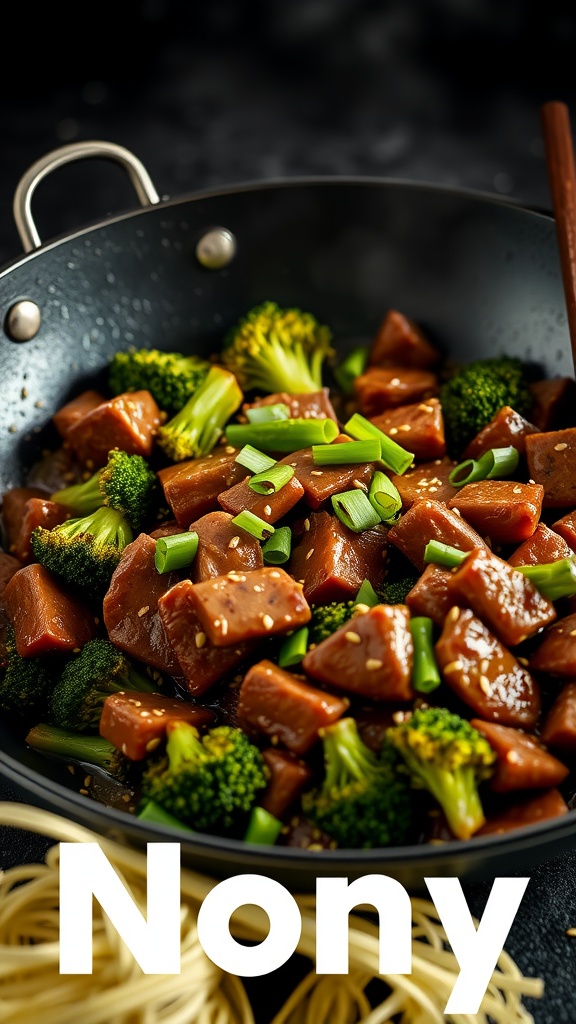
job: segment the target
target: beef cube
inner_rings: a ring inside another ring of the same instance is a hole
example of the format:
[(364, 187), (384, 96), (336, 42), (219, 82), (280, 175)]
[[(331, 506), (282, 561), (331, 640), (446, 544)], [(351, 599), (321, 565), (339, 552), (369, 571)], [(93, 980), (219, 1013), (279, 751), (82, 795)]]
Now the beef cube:
[(574, 470), (576, 455), (576, 427), (568, 429), (529, 435), (526, 440), (526, 449), (530, 476), (538, 484), (543, 485), (544, 495), (543, 503), (545, 508), (568, 507), (576, 505), (576, 474)]
[(572, 378), (551, 378), (533, 382), (530, 386), (534, 402), (530, 415), (532, 422), (543, 432), (557, 429), (567, 425), (573, 425), (575, 421), (574, 412), (576, 396), (576, 385)]
[(495, 792), (501, 793), (525, 789), (546, 789), (560, 785), (566, 778), (569, 772), (568, 768), (552, 755), (546, 751), (537, 737), (529, 735), (518, 729), (474, 719), (470, 722), (487, 740), (497, 756), (495, 772), (490, 781), (490, 787)]
[(14, 546), (14, 553), (23, 565), (35, 560), (31, 548), (31, 534), (37, 526), (49, 530), (69, 519), (71, 515), (71, 511), (62, 505), (44, 498), (36, 498), (28, 499), (25, 505), (19, 533)]
[(440, 355), (436, 348), (431, 344), (422, 331), (414, 322), (396, 310), (389, 310), (383, 320), (372, 345), (369, 357), (370, 365), (385, 365), (390, 363), (395, 365), (428, 369), (438, 363)]
[(25, 510), (27, 502), (32, 498), (47, 499), (46, 491), (33, 487), (19, 487), (7, 490), (2, 497), (2, 523), (8, 549), (14, 553), (20, 533)]
[(542, 731), (542, 739), (546, 745), (558, 751), (571, 760), (576, 756), (576, 682), (568, 682), (560, 691), (546, 717)]
[(104, 702), (99, 728), (100, 734), (131, 760), (139, 761), (144, 759), (158, 747), (165, 737), (168, 725), (177, 722), (185, 722), (199, 729), (213, 721), (215, 715), (210, 709), (198, 707), (185, 700), (169, 697), (156, 693), (146, 693), (138, 691), (123, 691), (108, 696)]
[[(367, 490), (375, 469), (375, 463), (332, 465), (319, 467), (314, 463), (312, 449), (306, 448), (283, 458), (280, 463), (292, 466), (295, 470), (295, 475), (304, 489), (304, 500), (309, 507), (316, 510), (333, 495), (356, 487)], [(335, 439), (333, 444), (349, 443), (351, 439), (346, 435), (341, 434)]]
[(290, 562), (290, 571), (295, 579), (303, 583), (304, 598), (311, 603), (328, 603), (332, 601), (346, 600), (355, 596), (364, 579), (368, 578), (376, 589), (381, 585), (386, 575), (385, 558), (387, 553), (386, 530), (381, 525), (358, 534), (350, 530), (334, 515), (321, 511), (310, 515), (306, 521), (308, 525), (297, 547), (293, 550)]
[(390, 408), (426, 400), (437, 393), (438, 385), (436, 375), (426, 370), (396, 366), (388, 367), (370, 367), (354, 381), (354, 392), (362, 414), (368, 417), (376, 416)]
[(270, 747), (261, 752), (270, 774), (268, 785), (261, 802), (264, 809), (280, 820), (294, 804), (304, 789), (310, 784), (312, 777), (312, 771), (308, 765), (294, 755), (286, 751)]
[(196, 583), (232, 572), (246, 572), (262, 568), (263, 564), (262, 548), (258, 540), (233, 524), (231, 515), (221, 510), (206, 515), (191, 525), (190, 529), (198, 534), (199, 541), (197, 553), (191, 567), (190, 578)]
[(485, 480), (465, 485), (448, 503), (449, 509), (457, 509), (465, 520), (471, 524), (483, 537), (489, 536), (494, 544), (518, 544), (533, 535), (540, 519), (544, 489), (540, 484), (523, 484), (505, 480)]
[(388, 541), (396, 546), (422, 573), (425, 567), (424, 556), (425, 548), (430, 540), (435, 540), (468, 552), (474, 548), (486, 546), (479, 534), (457, 513), (438, 501), (430, 499), (419, 499), (388, 533)]
[(166, 501), (179, 525), (187, 529), (193, 521), (218, 508), (218, 495), (246, 477), (249, 471), (235, 461), (238, 450), (229, 445), (224, 450), (218, 449), (209, 455), (160, 470), (158, 476), (162, 485)]
[(68, 441), (68, 433), (73, 426), (86, 415), (107, 401), (102, 394), (94, 390), (87, 390), (72, 400), (62, 407), (54, 414), (53, 419), (54, 424), (59, 434), (64, 441)]
[(521, 455), (525, 455), (526, 445), (526, 435), (538, 432), (538, 427), (529, 422), (509, 406), (503, 406), (492, 419), (476, 436), (468, 445), (462, 454), (463, 459), (478, 459), (486, 452), (494, 448), (515, 447)]
[(570, 549), (570, 554), (561, 556), (562, 557), (570, 557), (576, 550), (576, 510), (569, 513), (552, 525), (556, 535), (559, 535)]
[(538, 647), (530, 659), (530, 667), (532, 671), (545, 673), (566, 678), (576, 677), (576, 612), (559, 620), (546, 630)]
[(68, 428), (67, 442), (75, 453), (80, 461), (89, 468), (105, 466), (110, 450), (117, 448), (129, 454), (137, 454), (147, 458), (151, 455), (155, 436), (161, 421), (160, 411), (151, 394), (146, 389), (120, 395), (101, 404), (80, 418)]
[(550, 529), (543, 523), (539, 523), (533, 535), (521, 544), (508, 559), (509, 565), (518, 566), (540, 564), (548, 564), (561, 559), (572, 557), (573, 552), (559, 533)]
[(417, 501), (430, 497), (436, 502), (448, 503), (459, 491), (449, 483), (449, 477), (456, 464), (448, 458), (443, 458), (420, 464), (401, 475), (390, 474), (390, 478), (399, 492), (402, 502), (402, 507), (405, 512)]
[(448, 588), (448, 584), (452, 577), (451, 571), (434, 564), (429, 564), (415, 585), (406, 596), (406, 603), (412, 616), (423, 616), (431, 618), (436, 625), (442, 627), (446, 616), (453, 604)]
[(5, 588), (17, 571), (23, 567), (17, 559), (10, 555), (1, 551), (0, 552), (0, 598), (1, 598)]
[(288, 407), (290, 418), (331, 419), (337, 422), (337, 418), (330, 399), (329, 389), (325, 387), (316, 392), (291, 394), (284, 392), (272, 394), (249, 403), (245, 403), (242, 407), (242, 411), (245, 415), (247, 410), (269, 405), (283, 404)]
[(304, 488), (295, 475), (288, 482), (276, 492), (268, 495), (262, 495), (251, 489), (248, 479), (243, 480), (218, 495), (218, 502), (225, 511), (235, 516), (244, 510), (248, 510), (265, 522), (272, 524), (285, 516), (298, 502), (304, 494)]
[(96, 635), (96, 623), (88, 608), (41, 565), (32, 564), (17, 571), (4, 589), (3, 598), (8, 616), (14, 628), (17, 652), (22, 657), (35, 657), (48, 654), (65, 653), (79, 650)]
[(446, 446), (443, 417), (440, 403), (437, 398), (431, 398), (426, 401), (398, 407), (387, 411), (371, 420), (378, 429), (411, 452), (416, 459), (429, 460), (444, 457), (446, 450)]
[(554, 788), (536, 796), (532, 796), (522, 801), (515, 800), (513, 804), (501, 811), (488, 817), (486, 824), (476, 832), (474, 838), (483, 836), (504, 834), (516, 829), (536, 824), (561, 816), (568, 813), (568, 807), (564, 799), (558, 790)]

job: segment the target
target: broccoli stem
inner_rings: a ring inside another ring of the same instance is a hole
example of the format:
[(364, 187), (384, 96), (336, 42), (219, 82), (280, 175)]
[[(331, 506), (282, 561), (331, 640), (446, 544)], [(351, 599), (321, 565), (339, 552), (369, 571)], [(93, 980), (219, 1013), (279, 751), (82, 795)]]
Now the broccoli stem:
[(413, 640), (414, 648), (412, 682), (414, 689), (423, 693), (429, 693), (436, 689), (441, 683), (441, 678), (434, 654), (433, 639), (433, 622), (430, 617), (418, 616), (410, 619), (410, 630)]
[(53, 502), (67, 506), (79, 516), (86, 516), (98, 510), (104, 503), (104, 497), (99, 486), (100, 470), (87, 481), (60, 490), (53, 493), (49, 499)]
[(199, 763), (207, 757), (206, 752), (199, 738), (198, 731), (188, 723), (179, 721), (167, 725), (167, 740), (166, 751), (171, 771), (176, 771), (185, 763), (195, 762)]
[(340, 789), (345, 788), (350, 776), (356, 780), (364, 780), (374, 773), (377, 763), (376, 755), (371, 752), (362, 742), (358, 734), (356, 721), (352, 718), (343, 718), (333, 725), (329, 726), (319, 733), (323, 740), (326, 773), (325, 788), (329, 790), (333, 788)]
[(189, 832), (193, 831), (190, 827), (168, 812), (163, 809), (159, 804), (154, 801), (150, 800), (143, 805), (136, 815), (139, 820), (172, 828)]
[(222, 434), (222, 429), (227, 421), (238, 408), (242, 400), (242, 393), (233, 374), (219, 367), (212, 367), (203, 383), (178, 413), (170, 421), (160, 428), (158, 438), (160, 445), (169, 457), (176, 461), (208, 454), (212, 449)]
[(534, 584), (542, 596), (553, 602), (562, 598), (574, 596), (576, 592), (576, 561), (572, 558), (565, 558), (552, 563), (515, 567)]
[(252, 809), (247, 829), (244, 836), (244, 842), (262, 845), (274, 845), (283, 827), (282, 822), (260, 806)]
[(451, 831), (458, 839), (467, 840), (484, 824), (485, 820), (477, 785), (477, 773), (474, 766), (464, 766), (454, 769), (444, 769), (429, 761), (423, 763), (405, 747), (402, 752), (408, 768), (415, 777), (420, 779), (422, 783), (435, 798), (442, 808)]
[(468, 551), (464, 552), (454, 547), (432, 539), (426, 546), (424, 554), (424, 561), (427, 563), (433, 563), (446, 568), (455, 568), (461, 565), (471, 552)]
[(119, 751), (110, 742), (99, 736), (88, 736), (71, 732), (57, 727), (41, 723), (31, 729), (26, 737), (26, 741), (33, 749), (60, 757), (70, 759), (99, 767), (108, 771), (117, 759)]

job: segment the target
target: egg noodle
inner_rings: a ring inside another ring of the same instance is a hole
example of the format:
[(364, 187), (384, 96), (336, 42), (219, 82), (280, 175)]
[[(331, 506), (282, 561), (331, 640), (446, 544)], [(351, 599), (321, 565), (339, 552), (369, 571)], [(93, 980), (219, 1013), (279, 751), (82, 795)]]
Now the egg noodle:
[[(218, 968), (205, 956), (197, 936), (197, 910), (216, 881), (184, 868), (181, 874), (181, 975), (144, 975), (96, 902), (93, 912), (93, 975), (59, 975), (59, 937), (59, 846), (49, 848), (44, 864), (21, 865), (0, 873), (0, 1020), (5, 1024), (168, 1024), (256, 1024), (242, 981)], [(443, 1015), (443, 1011), (458, 974), (457, 960), (449, 949), (433, 903), (415, 898), (413, 902), (413, 973), (409, 976), (379, 976), (378, 971), (378, 928), (359, 914), (350, 914), (350, 974), (345, 976), (318, 976), (312, 968), (270, 1024), (383, 1024), (397, 1020), (404, 1024), (533, 1024), (533, 1018), (522, 1004), (522, 996), (541, 997), (543, 981), (524, 977), (512, 959), (503, 951), (478, 1015)], [(146, 854), (102, 837), (57, 815), (30, 806), (0, 802), (0, 825), (16, 827), (66, 842), (98, 842), (142, 912), (146, 912)], [(267, 917), (256, 908), (245, 906), (234, 913), (230, 929), (239, 938), (261, 941), (268, 932)], [(296, 897), (302, 916), (302, 933), (297, 951), (315, 964), (315, 897)], [(377, 979), (369, 998), (366, 987)]]

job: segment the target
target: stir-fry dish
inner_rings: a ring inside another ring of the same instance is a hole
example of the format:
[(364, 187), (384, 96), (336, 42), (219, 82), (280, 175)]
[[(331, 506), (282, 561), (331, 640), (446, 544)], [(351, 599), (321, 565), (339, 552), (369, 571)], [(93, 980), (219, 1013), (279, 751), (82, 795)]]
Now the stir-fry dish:
[(505, 355), (461, 365), (449, 364), (416, 324), (394, 309), (387, 313), (373, 343), (338, 356), (330, 331), (311, 314), (265, 302), (231, 328), (215, 358), (133, 349), (113, 355), (102, 390), (84, 390), (56, 412), (52, 422), (59, 441), (31, 471), (26, 484), (3, 494), (3, 551), (0, 555), (0, 708), (3, 717), (31, 748), (69, 765), (82, 793), (155, 823), (257, 843), (323, 850), (470, 840), (565, 815), (570, 808), (576, 752), (576, 386), (571, 379), (543, 379), (537, 368)]

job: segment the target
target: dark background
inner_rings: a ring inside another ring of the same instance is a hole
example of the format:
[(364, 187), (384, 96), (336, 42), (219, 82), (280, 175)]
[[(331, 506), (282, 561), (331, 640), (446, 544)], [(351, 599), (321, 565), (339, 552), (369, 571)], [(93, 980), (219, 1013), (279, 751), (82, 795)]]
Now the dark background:
[[(507, 0), (215, 0), (204, 2), (169, 0), (102, 0), (95, 8), (52, 4), (3, 12), (3, 42), (0, 58), (0, 264), (19, 254), (20, 247), (10, 210), (13, 191), (22, 172), (41, 155), (64, 143), (100, 137), (125, 145), (143, 160), (161, 194), (172, 196), (222, 184), (290, 175), (363, 174), (426, 180), (480, 189), (548, 208), (549, 201), (538, 108), (545, 99), (563, 99), (576, 111), (576, 20), (573, 3), (554, 0), (546, 4)], [(576, 856), (536, 869), (508, 945), (525, 972), (546, 977), (547, 999), (533, 1010), (537, 1024), (576, 1023), (576, 947), (564, 930), (576, 922)], [(130, 187), (118, 169), (99, 163), (88, 163), (62, 170), (39, 188), (33, 208), (44, 239), (135, 204)], [(0, 866), (41, 855), (43, 845), (5, 831), (0, 832)], [(273, 1000), (294, 981), (287, 971), (261, 988), (261, 1022), (270, 1020)], [(481, 911), (489, 885), (469, 887), (467, 893), (477, 911)]]

